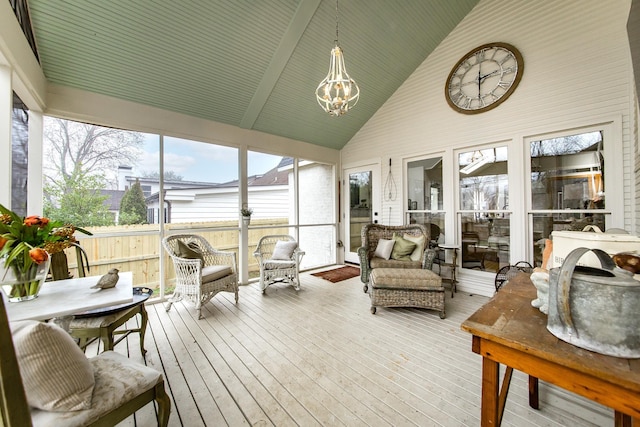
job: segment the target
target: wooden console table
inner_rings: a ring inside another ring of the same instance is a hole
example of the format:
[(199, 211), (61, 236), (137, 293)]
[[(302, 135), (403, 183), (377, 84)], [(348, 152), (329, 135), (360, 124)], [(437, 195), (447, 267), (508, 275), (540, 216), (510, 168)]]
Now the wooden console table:
[(462, 329), (472, 334), (472, 350), (483, 357), (482, 374), (481, 426), (499, 426), (508, 392), (508, 379), (503, 384), (501, 393), (499, 381), (499, 365), (502, 364), (598, 402), (615, 410), (615, 426), (640, 426), (640, 359), (628, 359), (606, 356), (577, 347), (558, 339), (546, 329), (547, 316), (531, 305), (531, 301), (536, 298), (536, 291), (527, 274), (522, 273), (509, 281), (491, 300), (460, 325)]

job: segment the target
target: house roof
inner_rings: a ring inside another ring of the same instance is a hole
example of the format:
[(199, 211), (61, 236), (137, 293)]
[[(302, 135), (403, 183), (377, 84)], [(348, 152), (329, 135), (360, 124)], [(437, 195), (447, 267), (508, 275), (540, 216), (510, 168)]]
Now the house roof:
[(474, 0), (343, 0), (338, 7), (339, 38), (348, 71), (361, 89), (359, 103), (345, 116), (336, 118), (322, 112), (313, 92), (328, 72), (330, 51), (336, 38), (336, 3), (332, 0), (298, 0), (177, 2), (172, 0), (121, 2), (60, 2), (45, 0), (29, 0), (29, 6), (38, 53), (45, 75), (50, 82), (236, 126), (338, 149), (342, 148), (478, 2)]

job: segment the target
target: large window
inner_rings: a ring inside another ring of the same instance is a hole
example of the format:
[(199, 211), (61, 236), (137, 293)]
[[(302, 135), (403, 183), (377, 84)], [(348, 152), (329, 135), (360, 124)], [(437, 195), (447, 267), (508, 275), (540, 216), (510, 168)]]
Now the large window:
[(492, 272), (497, 272), (502, 266), (510, 264), (510, 217), (508, 209), (509, 203), (508, 168), (507, 146), (496, 147), (459, 153), (458, 157), (459, 173), (459, 191), (461, 226), (462, 267)]
[(28, 164), (28, 109), (16, 94), (13, 93), (12, 125), (11, 134), (12, 143), (11, 188), (11, 206), (6, 206), (19, 215), (27, 216), (27, 196)]
[(596, 226), (604, 232), (605, 226), (604, 140), (602, 131), (594, 131), (553, 138), (530, 141), (531, 187), (532, 247), (535, 264), (540, 266), (545, 242), (554, 230), (572, 230), (579, 231), (590, 225)]
[[(252, 253), (260, 237), (266, 234), (289, 234), (296, 237), (307, 254), (303, 261), (303, 269), (335, 263), (336, 232), (335, 227), (335, 166), (257, 152), (248, 152), (247, 206), (253, 209), (252, 221), (248, 227), (239, 221), (242, 192), (239, 183), (239, 149), (210, 143), (103, 127), (53, 118), (45, 116), (43, 150), (44, 160), (44, 214), (52, 218), (86, 228), (93, 232), (92, 236), (81, 236), (81, 244), (87, 253), (92, 275), (100, 275), (115, 267), (123, 271), (133, 271), (136, 286), (159, 287), (161, 282), (160, 265), (160, 239), (163, 234), (194, 233), (204, 236), (217, 249), (237, 252), (241, 261), (240, 251), (244, 250), (250, 272), (258, 270)], [(165, 256), (164, 293), (171, 293), (174, 274), (173, 265)], [(77, 262), (75, 250), (67, 250), (70, 273), (76, 275)], [(248, 246), (240, 248), (242, 233), (248, 233)]]
[(409, 223), (416, 223), (425, 225), (430, 232), (431, 246), (435, 246), (439, 243), (444, 243), (445, 221), (445, 212), (443, 208), (444, 195), (443, 188), (442, 157), (434, 157), (417, 160), (407, 162), (407, 189), (406, 210)]

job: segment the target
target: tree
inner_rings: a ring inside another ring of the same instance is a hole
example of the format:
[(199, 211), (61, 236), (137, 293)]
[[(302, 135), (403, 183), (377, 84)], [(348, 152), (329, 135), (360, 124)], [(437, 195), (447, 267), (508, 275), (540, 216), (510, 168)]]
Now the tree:
[(99, 175), (89, 176), (79, 170), (65, 180), (51, 182), (45, 186), (44, 215), (52, 219), (66, 223), (70, 223), (81, 227), (114, 225), (114, 215), (109, 211), (105, 201), (109, 197), (101, 193), (105, 186), (104, 178)]
[(118, 223), (122, 225), (131, 224), (147, 224), (147, 207), (142, 189), (138, 179), (124, 194), (121, 201), (119, 215)]
[(139, 158), (144, 136), (141, 133), (97, 126), (89, 124), (54, 118), (46, 117), (44, 126), (45, 150), (47, 157), (47, 179), (57, 179), (60, 174), (64, 178), (68, 178), (79, 170), (89, 175), (95, 174), (95, 170), (105, 174), (108, 184), (113, 184), (111, 188), (116, 188), (117, 168), (123, 164), (135, 164)]
[(103, 203), (109, 198), (101, 193), (108, 188), (117, 188), (117, 166), (124, 164), (135, 164), (139, 156), (143, 142), (143, 136), (139, 133), (53, 118), (45, 116), (44, 129), (44, 141), (43, 148), (45, 161), (43, 165), (45, 182), (44, 188), (45, 208), (49, 214), (64, 222), (71, 222), (79, 226), (113, 225), (115, 216), (108, 211), (108, 207)]

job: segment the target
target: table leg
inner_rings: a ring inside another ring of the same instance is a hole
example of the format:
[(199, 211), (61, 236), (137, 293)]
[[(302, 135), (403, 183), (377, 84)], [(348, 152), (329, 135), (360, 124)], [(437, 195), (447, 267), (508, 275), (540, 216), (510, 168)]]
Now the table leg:
[(483, 356), (482, 373), (482, 388), (481, 411), (481, 427), (493, 426), (500, 426), (499, 411), (499, 364)]
[(536, 377), (529, 375), (529, 404), (531, 408), (535, 409), (539, 409), (539, 381)]

